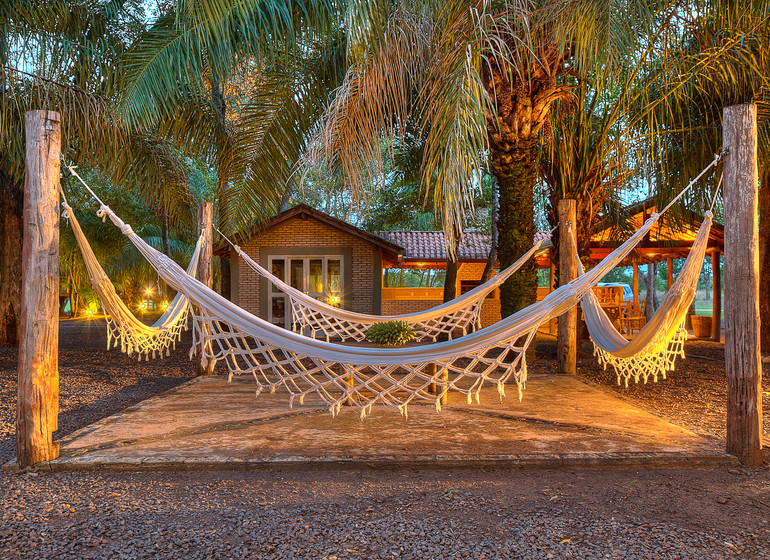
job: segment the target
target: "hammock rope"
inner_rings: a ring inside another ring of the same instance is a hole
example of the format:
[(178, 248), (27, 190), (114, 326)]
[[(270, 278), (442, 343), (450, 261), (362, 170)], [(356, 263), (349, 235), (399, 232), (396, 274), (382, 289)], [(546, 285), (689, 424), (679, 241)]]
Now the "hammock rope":
[(314, 339), (318, 333), (323, 334), (328, 342), (333, 336), (343, 341), (350, 340), (365, 341), (367, 330), (374, 324), (391, 321), (406, 321), (415, 332), (415, 341), (429, 339), (435, 342), (441, 334), (446, 334), (450, 340), (458, 329), (466, 336), (471, 328), (481, 329), (481, 311), (485, 298), (502, 284), (536, 254), (545, 240), (549, 239), (556, 227), (549, 232), (537, 236), (535, 244), (514, 263), (486, 282), (450, 301), (424, 311), (409, 314), (387, 315), (364, 314), (338, 308), (316, 299), (291, 286), (265, 269), (220, 231), (216, 230), (248, 266), (288, 296), (292, 311), (292, 331), (302, 333), (308, 331)]

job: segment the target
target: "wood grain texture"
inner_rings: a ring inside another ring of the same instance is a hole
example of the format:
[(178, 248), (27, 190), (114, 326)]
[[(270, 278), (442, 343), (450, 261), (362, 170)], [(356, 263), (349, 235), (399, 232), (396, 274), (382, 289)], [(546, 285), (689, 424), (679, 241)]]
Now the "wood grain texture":
[[(209, 202), (201, 202), (198, 206), (198, 234), (204, 234), (204, 241), (201, 249), (197, 273), (197, 278), (209, 288), (213, 288), (213, 203)], [(200, 375), (213, 375), (214, 371), (214, 365), (210, 363), (203, 364), (199, 359), (197, 374)], [(203, 353), (199, 351), (198, 354), (202, 356)]]
[(724, 166), (725, 257), (725, 334), (725, 356), (728, 387), (727, 420), (727, 451), (737, 456), (742, 463), (753, 466), (762, 465), (762, 451), (761, 360), (759, 342), (759, 295), (757, 139), (756, 104), (743, 104), (725, 108), (723, 115), (723, 145), (729, 151)]
[[(573, 243), (568, 234), (566, 224), (570, 222), (573, 233), (576, 229), (576, 200), (559, 200), (558, 207), (560, 229), (559, 242), (559, 272), (558, 276), (560, 285), (564, 285), (577, 277), (577, 261), (574, 251)], [(576, 374), (577, 334), (577, 308), (576, 306), (558, 318), (557, 351), (558, 373)]]
[(59, 383), (58, 364), (59, 228), (59, 194), (61, 138), (60, 117), (58, 113), (47, 111), (31, 111), (25, 114), (26, 128), (26, 172), (25, 179), (20, 340), (18, 362), (18, 394), (16, 423), (17, 459), (19, 467), (23, 468), (59, 457), (59, 444), (53, 441), (53, 433), (58, 427)]
[(722, 289), (720, 257), (721, 253), (718, 249), (712, 250), (712, 328), (711, 339), (717, 342), (721, 342), (721, 320), (722, 310), (721, 295)]

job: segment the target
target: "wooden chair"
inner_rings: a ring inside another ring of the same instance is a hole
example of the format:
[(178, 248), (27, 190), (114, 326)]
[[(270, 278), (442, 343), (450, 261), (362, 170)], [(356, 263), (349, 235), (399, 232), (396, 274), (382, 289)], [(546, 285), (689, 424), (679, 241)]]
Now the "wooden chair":
[(632, 302), (628, 302), (624, 304), (621, 316), (620, 323), (621, 328), (620, 331), (624, 336), (629, 337), (638, 332), (646, 325), (646, 300), (640, 301), (640, 308), (638, 314), (634, 311)]

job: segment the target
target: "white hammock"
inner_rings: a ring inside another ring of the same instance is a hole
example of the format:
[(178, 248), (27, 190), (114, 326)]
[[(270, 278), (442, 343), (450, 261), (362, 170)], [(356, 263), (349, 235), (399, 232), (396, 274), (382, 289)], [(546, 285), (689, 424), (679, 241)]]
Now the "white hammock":
[(290, 405), (298, 398), (301, 403), (307, 394), (315, 393), (328, 405), (332, 414), (338, 413), (345, 402), (365, 417), (376, 403), (396, 408), (405, 416), (408, 404), (416, 400), (432, 401), (440, 411), (442, 397), (450, 390), (466, 394), (468, 401), (479, 400), (479, 393), (485, 382), (496, 385), (502, 398), (504, 394), (504, 383), (512, 378), (517, 382), (520, 399), (526, 378), (525, 352), (540, 325), (566, 312), (591, 291), (593, 286), (628, 254), (658, 220), (659, 214), (653, 214), (640, 229), (589, 272), (554, 291), (544, 299), (490, 326), (458, 339), (418, 346), (390, 348), (342, 345), (309, 338), (274, 325), (243, 310), (191, 276), (169, 258), (150, 246), (103, 203), (97, 215), (109, 217), (133, 243), (169, 285), (188, 296), (201, 312), (194, 318), (196, 343), (202, 346), (204, 360), (225, 360), (231, 374), (252, 373), (257, 383), (257, 394), (266, 389), (273, 391), (282, 385), (290, 392)]
[(169, 258), (150, 246), (102, 202), (97, 215), (109, 218), (130, 240), (169, 285), (189, 298), (200, 310), (200, 315), (195, 316), (194, 344), (201, 345), (203, 361), (224, 359), (231, 374), (251, 373), (257, 382), (257, 395), (263, 390), (284, 387), (290, 394), (290, 406), (297, 398), (301, 403), (307, 394), (315, 394), (328, 404), (332, 414), (338, 413), (344, 403), (360, 411), (363, 419), (376, 403), (396, 408), (406, 417), (408, 404), (416, 400), (432, 401), (440, 411), (442, 397), (451, 390), (466, 394), (469, 402), (478, 401), (481, 388), (486, 383), (496, 384), (502, 399), (505, 381), (516, 380), (520, 399), (527, 375), (525, 353), (540, 325), (566, 312), (589, 294), (600, 279), (625, 258), (650, 230), (664, 212), (719, 160), (718, 156), (660, 213), (655, 213), (627, 240), (589, 271), (554, 291), (542, 300), (490, 326), (458, 339), (418, 346), (390, 348), (340, 345), (309, 338), (274, 325), (243, 310), (195, 279)]
[[(188, 298), (181, 293), (177, 294), (161, 317), (151, 327), (138, 320), (117, 294), (113, 285), (100, 265), (77, 220), (72, 209), (65, 200), (62, 204), (64, 211), (64, 216), (68, 219), (81, 252), (91, 280), (91, 285), (98, 295), (105, 313), (108, 328), (107, 348), (117, 347), (119, 342), (121, 351), (129, 355), (137, 352), (139, 361), (143, 354), (148, 361), (151, 354), (153, 358), (170, 355), (170, 348), (181, 338), (181, 334), (187, 327), (190, 307)], [(196, 271), (203, 241), (202, 235), (198, 240), (186, 273), (193, 275)]]
[[(674, 370), (676, 356), (684, 357), (684, 341), (688, 338), (684, 325), (686, 315), (695, 296), (699, 276), (707, 247), (713, 215), (710, 210), (705, 216), (682, 270), (668, 292), (661, 306), (636, 336), (629, 341), (618, 331), (602, 308), (595, 294), (591, 292), (582, 298), (581, 305), (586, 323), (593, 342), (596, 356), (605, 369), (610, 365), (615, 369), (619, 384), (622, 376), (627, 387), (631, 377), (638, 383), (641, 377), (646, 383), (651, 376), (655, 382), (660, 374), (665, 380), (666, 372)], [(585, 273), (583, 266), (578, 258), (579, 274)], [(570, 229), (569, 235), (575, 240)]]
[(343, 342), (349, 339), (360, 341), (365, 340), (365, 333), (373, 324), (390, 321), (407, 321), (415, 332), (415, 340), (431, 339), (435, 342), (442, 333), (446, 333), (450, 340), (456, 328), (461, 330), (463, 335), (467, 335), (470, 326), (481, 329), (480, 315), (484, 301), (488, 294), (501, 285), (536, 253), (550, 233), (539, 236), (534, 246), (510, 266), (484, 283), (453, 300), (424, 311), (409, 314), (389, 315), (385, 316), (359, 313), (338, 308), (318, 300), (291, 286), (275, 276), (252, 259), (238, 246), (234, 244), (220, 232), (246, 264), (286, 294), (291, 304), (293, 321), (292, 330), (301, 333), (309, 330), (313, 339), (319, 332), (324, 334), (328, 342), (331, 337), (339, 337)]

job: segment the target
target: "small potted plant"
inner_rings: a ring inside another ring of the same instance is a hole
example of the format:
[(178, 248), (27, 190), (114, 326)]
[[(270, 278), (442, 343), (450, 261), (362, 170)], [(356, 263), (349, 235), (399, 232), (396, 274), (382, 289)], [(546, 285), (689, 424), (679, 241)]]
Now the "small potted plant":
[(403, 345), (415, 338), (415, 332), (410, 326), (407, 321), (389, 321), (387, 322), (377, 323), (373, 325), (366, 331), (365, 336), (368, 341), (376, 344), (389, 345)]

